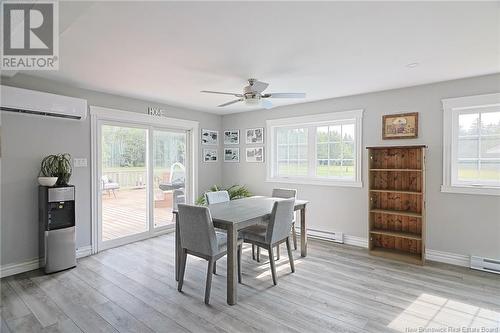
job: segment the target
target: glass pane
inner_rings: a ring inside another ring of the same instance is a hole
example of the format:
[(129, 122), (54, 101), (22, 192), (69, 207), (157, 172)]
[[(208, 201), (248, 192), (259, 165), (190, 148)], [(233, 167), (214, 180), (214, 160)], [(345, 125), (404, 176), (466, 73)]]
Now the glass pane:
[(354, 136), (355, 128), (354, 124), (347, 124), (349, 125), (344, 125), (342, 126), (343, 140), (346, 141), (354, 141), (355, 135)]
[(308, 162), (306, 161), (299, 161), (298, 164), (297, 175), (301, 176), (305, 176), (308, 175)]
[(278, 159), (280, 160), (284, 160), (288, 158), (288, 146), (284, 145), (279, 145), (278, 148)]
[(476, 161), (459, 161), (458, 164), (458, 179), (464, 181), (471, 181), (479, 179), (478, 162)]
[(317, 147), (317, 159), (328, 159), (328, 144), (324, 143), (322, 144), (318, 144)]
[(481, 166), (479, 179), (482, 181), (487, 182), (500, 182), (500, 160), (492, 161), (485, 161), (481, 160)]
[(279, 161), (278, 164), (278, 175), (284, 176), (289, 175), (288, 161)]
[(341, 133), (341, 125), (336, 125), (338, 126), (330, 126), (329, 128), (330, 138), (330, 142), (334, 142), (341, 141), (342, 136)]
[(458, 158), (477, 158), (478, 156), (478, 138), (477, 138), (471, 137), (473, 138), (462, 138), (458, 140)]
[(306, 129), (297, 129), (297, 142), (300, 144), (307, 144), (307, 136), (308, 130)]
[(342, 175), (342, 170), (341, 161), (339, 160), (330, 160), (329, 163), (329, 176), (332, 177), (341, 177)]
[(500, 112), (487, 112), (481, 114), (481, 133), (484, 134), (493, 134), (500, 135)]
[(303, 159), (301, 160), (308, 159), (308, 154), (307, 145), (299, 145), (298, 148), (298, 159)]
[(288, 129), (282, 128), (278, 128), (277, 131), (277, 143), (280, 144), (287, 144), (288, 142)]
[(298, 159), (298, 146), (296, 145), (290, 145), (289, 148), (289, 159)]
[(326, 159), (322, 159), (317, 161), (316, 174), (318, 176), (323, 177), (327, 177), (329, 173), (328, 160)]
[(146, 146), (147, 134), (147, 129), (103, 125), (101, 129), (102, 135), (101, 139), (102, 157), (102, 176), (100, 180), (102, 196), (102, 240), (105, 241), (144, 232), (149, 229), (148, 217), (147, 186)]
[(343, 158), (346, 159), (353, 159), (354, 157), (354, 142), (343, 142)]
[(354, 160), (344, 160), (343, 159), (342, 164), (343, 177), (351, 178), (354, 179), (354, 173), (355, 175), (354, 168)]
[(329, 145), (330, 149), (329, 154), (329, 158), (332, 159), (340, 159), (342, 156), (342, 145), (339, 141), (338, 143), (333, 143)]
[(298, 162), (296, 161), (289, 161), (288, 170), (288, 175), (297, 175)]
[(481, 142), (481, 158), (500, 158), (500, 135), (497, 137), (482, 137)]
[(463, 114), (459, 115), (459, 134), (460, 136), (469, 135), (477, 135), (478, 133), (479, 114), (477, 113), (473, 113), (475, 114)]
[(185, 179), (186, 181), (185, 161), (186, 137), (184, 133), (180, 133), (154, 130), (153, 135), (153, 174), (154, 218), (154, 227), (159, 227), (169, 225), (174, 223), (172, 210), (177, 208), (178, 203), (185, 203)]
[(322, 127), (318, 127), (317, 130), (317, 142), (320, 143), (324, 143), (328, 142), (329, 138), (328, 137), (328, 127), (326, 126)]

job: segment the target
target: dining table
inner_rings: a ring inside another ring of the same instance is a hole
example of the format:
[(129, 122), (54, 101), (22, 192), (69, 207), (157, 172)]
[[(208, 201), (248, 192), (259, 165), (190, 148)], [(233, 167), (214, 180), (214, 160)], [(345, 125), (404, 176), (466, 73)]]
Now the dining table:
[[(238, 279), (237, 268), (237, 246), (238, 234), (240, 230), (250, 226), (268, 221), (273, 208), (274, 202), (285, 199), (280, 198), (261, 196), (253, 196), (251, 197), (238, 199), (225, 202), (207, 205), (209, 209), (213, 221), (214, 227), (226, 230), (227, 234), (227, 302), (230, 306), (237, 304)], [(306, 216), (306, 208), (308, 201), (295, 199), (294, 211), (300, 211), (300, 249), (302, 258), (307, 256), (307, 239)], [(182, 246), (180, 241), (178, 212), (174, 210), (175, 222), (175, 278), (177, 282), (179, 278), (180, 257)]]

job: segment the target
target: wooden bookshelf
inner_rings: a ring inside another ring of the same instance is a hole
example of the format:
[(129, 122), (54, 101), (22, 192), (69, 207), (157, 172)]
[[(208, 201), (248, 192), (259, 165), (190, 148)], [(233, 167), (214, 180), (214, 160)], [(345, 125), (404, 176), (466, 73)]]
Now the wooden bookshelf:
[(425, 152), (426, 146), (419, 145), (417, 146), (401, 146), (367, 147), (369, 156), (369, 248), (372, 255), (384, 257), (422, 265), (425, 261)]

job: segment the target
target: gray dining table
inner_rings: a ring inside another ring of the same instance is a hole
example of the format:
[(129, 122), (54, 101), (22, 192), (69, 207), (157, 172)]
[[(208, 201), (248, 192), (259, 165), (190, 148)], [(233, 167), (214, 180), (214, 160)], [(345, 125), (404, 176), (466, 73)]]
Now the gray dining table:
[[(212, 218), (215, 227), (226, 230), (227, 232), (227, 304), (232, 305), (237, 304), (237, 287), (238, 283), (237, 274), (237, 244), (238, 232), (244, 228), (268, 220), (270, 216), (274, 202), (285, 199), (261, 196), (252, 196), (254, 197), (245, 198), (222, 203), (208, 205)], [(300, 218), (301, 256), (306, 258), (307, 254), (306, 206), (309, 201), (301, 200), (295, 200), (295, 211), (300, 211)], [(179, 231), (179, 222), (178, 213), (174, 211), (176, 225), (175, 232), (175, 277), (178, 282), (179, 277), (179, 267), (181, 248)]]

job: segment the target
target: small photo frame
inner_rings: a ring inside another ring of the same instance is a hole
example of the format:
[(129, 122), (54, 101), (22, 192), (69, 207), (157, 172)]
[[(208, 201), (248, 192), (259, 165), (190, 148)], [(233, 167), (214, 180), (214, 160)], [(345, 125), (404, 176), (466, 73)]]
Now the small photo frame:
[(218, 145), (218, 136), (219, 132), (215, 130), (202, 129), (201, 132), (201, 141), (203, 145)]
[(218, 158), (218, 152), (216, 148), (204, 148), (203, 151), (203, 161), (206, 163), (217, 162)]
[(247, 162), (256, 163), (263, 163), (264, 161), (264, 147), (253, 147), (249, 148), (246, 148), (246, 160)]
[(254, 128), (250, 129), (246, 129), (246, 144), (263, 144), (264, 142), (264, 128)]
[(407, 139), (418, 138), (418, 113), (417, 112), (413, 113), (396, 114), (386, 115), (383, 116), (382, 125), (383, 132), (382, 137), (384, 140), (391, 139)]
[(225, 149), (224, 147), (224, 162), (240, 162), (240, 148), (230, 148), (226, 147)]
[(224, 130), (224, 144), (227, 145), (238, 145), (240, 141), (240, 131), (238, 130)]

